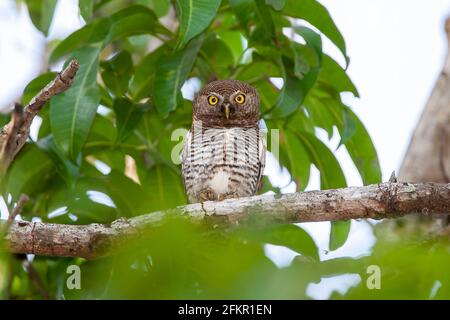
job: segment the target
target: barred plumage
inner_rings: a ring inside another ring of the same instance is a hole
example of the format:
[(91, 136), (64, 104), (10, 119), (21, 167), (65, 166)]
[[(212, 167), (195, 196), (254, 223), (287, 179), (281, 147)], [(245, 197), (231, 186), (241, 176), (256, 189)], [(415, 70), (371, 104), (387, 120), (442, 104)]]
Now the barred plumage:
[[(260, 187), (265, 160), (265, 148), (258, 125), (259, 111), (259, 99), (255, 89), (244, 83), (235, 81), (217, 81), (210, 84), (201, 90), (194, 101), (193, 108), (193, 124), (188, 134), (183, 153), (182, 171), (187, 195), (190, 202), (197, 202), (209, 200), (220, 200), (254, 195)], [(211, 105), (207, 100), (212, 95), (218, 99), (213, 99), (217, 104)], [(242, 95), (238, 100), (236, 95)], [(244, 101), (240, 104), (236, 101)]]

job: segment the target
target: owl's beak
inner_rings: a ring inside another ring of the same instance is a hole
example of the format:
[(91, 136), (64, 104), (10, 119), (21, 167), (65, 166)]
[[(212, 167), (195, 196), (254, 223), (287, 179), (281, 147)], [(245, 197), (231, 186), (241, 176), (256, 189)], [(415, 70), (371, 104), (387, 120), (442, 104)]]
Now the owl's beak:
[(224, 107), (223, 111), (226, 119), (229, 119), (230, 111), (230, 107), (228, 103), (224, 105)]

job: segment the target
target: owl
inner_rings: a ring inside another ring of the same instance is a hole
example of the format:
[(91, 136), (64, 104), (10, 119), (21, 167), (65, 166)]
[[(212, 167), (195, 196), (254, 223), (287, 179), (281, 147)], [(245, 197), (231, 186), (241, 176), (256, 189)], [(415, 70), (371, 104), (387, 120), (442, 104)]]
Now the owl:
[(193, 123), (186, 137), (182, 157), (182, 174), (188, 199), (191, 203), (251, 196), (255, 194), (260, 188), (265, 164), (265, 147), (259, 126), (259, 95), (253, 87), (243, 82), (235, 80), (213, 81), (201, 89), (193, 101)]

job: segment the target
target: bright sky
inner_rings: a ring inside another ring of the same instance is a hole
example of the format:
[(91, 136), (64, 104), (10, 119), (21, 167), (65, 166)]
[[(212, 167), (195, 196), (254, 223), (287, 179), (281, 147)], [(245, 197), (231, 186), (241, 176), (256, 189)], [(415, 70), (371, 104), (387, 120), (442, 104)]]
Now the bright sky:
[[(380, 0), (376, 1), (346, 0), (319, 0), (327, 7), (346, 40), (348, 52), (351, 59), (348, 71), (359, 91), (362, 99), (345, 98), (366, 126), (373, 140), (379, 155), (384, 180), (388, 179), (393, 170), (398, 170), (415, 126), (441, 69), (446, 52), (446, 38), (443, 26), (445, 19), (450, 13), (450, 0)], [(0, 110), (7, 108), (20, 96), (24, 86), (40, 72), (39, 68), (44, 57), (44, 38), (31, 24), (26, 12), (22, 9), (18, 14), (13, 0), (2, 0), (0, 4), (0, 86)], [(353, 221), (349, 240), (343, 247), (325, 256), (329, 232), (329, 223), (300, 224), (311, 233), (320, 248), (322, 260), (337, 256), (357, 256), (369, 253), (375, 241), (368, 223)], [(57, 14), (50, 31), (50, 38), (63, 38), (83, 22), (77, 17), (77, 0), (65, 0), (58, 3)], [(311, 296), (320, 299), (327, 298), (333, 289), (342, 290), (361, 281), (357, 275), (345, 275), (326, 279), (309, 287), (308, 292)], [(336, 153), (345, 173), (349, 185), (361, 185), (361, 180), (345, 151), (341, 148)], [(268, 245), (265, 252), (280, 266), (288, 266), (295, 254), (287, 249)], [(325, 50), (342, 63), (342, 58), (333, 45), (326, 41)], [(318, 188), (319, 177), (315, 169), (309, 189)], [(338, 142), (336, 138), (326, 144), (335, 148)], [(319, 135), (325, 140), (325, 135), (319, 131)]]
[(384, 180), (388, 179), (393, 170), (398, 171), (409, 142), (410, 137), (442, 67), (446, 52), (446, 36), (444, 30), (444, 22), (446, 17), (450, 16), (450, 0), (444, 0), (384, 0), (372, 1), (350, 0), (320, 0), (327, 7), (346, 40), (347, 46), (351, 61), (348, 71), (360, 93), (361, 99), (350, 102), (353, 109), (364, 122), (376, 146), (381, 164)]

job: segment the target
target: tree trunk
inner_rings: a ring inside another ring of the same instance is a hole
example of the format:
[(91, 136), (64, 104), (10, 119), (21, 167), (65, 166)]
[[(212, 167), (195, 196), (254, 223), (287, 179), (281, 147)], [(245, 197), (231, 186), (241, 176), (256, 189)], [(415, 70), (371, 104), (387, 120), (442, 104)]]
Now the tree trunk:
[[(402, 181), (415, 182), (421, 182), (428, 181), (446, 183), (450, 182), (450, 75), (450, 52), (448, 52), (444, 66), (430, 97), (412, 138), (399, 173), (399, 178)], [(450, 18), (446, 22), (446, 29), (448, 42), (450, 43)]]

